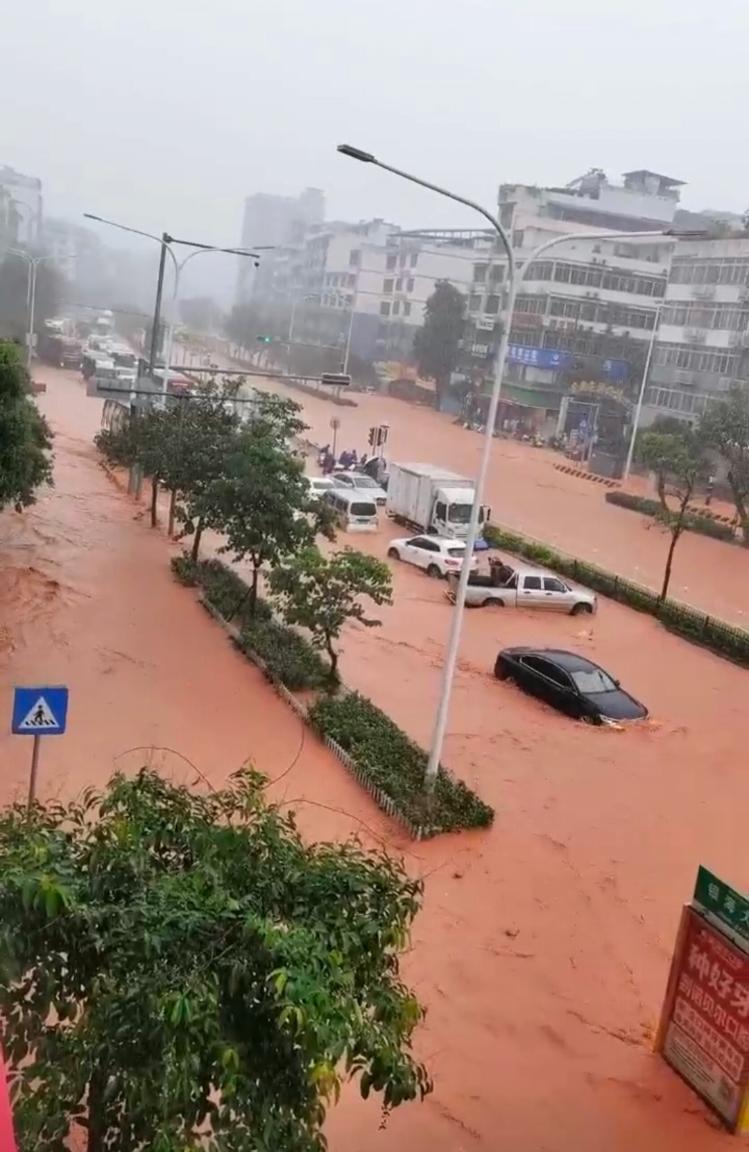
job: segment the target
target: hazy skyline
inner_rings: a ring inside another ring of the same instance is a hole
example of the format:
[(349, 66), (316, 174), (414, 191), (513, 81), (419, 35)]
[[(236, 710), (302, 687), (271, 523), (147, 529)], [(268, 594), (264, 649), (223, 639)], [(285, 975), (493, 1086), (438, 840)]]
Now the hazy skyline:
[(295, 194), (307, 184), (325, 189), (329, 218), (360, 219), (377, 216), (408, 226), (472, 225), (473, 215), (385, 174), (337, 156), (336, 144), (347, 140), (494, 207), (500, 181), (561, 183), (596, 165), (615, 178), (629, 168), (650, 167), (685, 181), (684, 206), (743, 210), (749, 203), (749, 163), (742, 132), (749, 85), (743, 58), (749, 30), (749, 8), (737, 0), (710, 7), (687, 0), (617, 0), (605, 6), (591, 0), (526, 0), (520, 5), (501, 0), (366, 2), (279, 0), (191, 2), (41, 0), (3, 15), (5, 55), (0, 84), (5, 112), (0, 161), (43, 178), (46, 212), (75, 219), (88, 210), (143, 228), (221, 243), (237, 242), (244, 196), (256, 191)]

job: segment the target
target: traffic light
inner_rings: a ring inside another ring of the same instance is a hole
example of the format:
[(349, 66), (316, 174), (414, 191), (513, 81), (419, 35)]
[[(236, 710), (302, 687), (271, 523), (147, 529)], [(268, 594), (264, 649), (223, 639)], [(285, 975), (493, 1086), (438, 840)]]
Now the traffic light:
[(368, 442), (370, 446), (374, 447), (376, 444), (378, 432), (378, 429), (374, 427), (370, 427), (368, 437)]
[(382, 446), (386, 443), (389, 429), (389, 425), (383, 423), (377, 430), (376, 442), (378, 447)]
[(272, 343), (273, 338), (269, 335), (262, 334), (255, 337), (258, 343), (268, 344)]

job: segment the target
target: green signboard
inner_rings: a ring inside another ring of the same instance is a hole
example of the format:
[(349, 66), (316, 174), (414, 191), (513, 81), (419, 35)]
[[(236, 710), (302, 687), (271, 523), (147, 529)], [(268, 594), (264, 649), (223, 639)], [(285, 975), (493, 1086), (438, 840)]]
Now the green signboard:
[(749, 899), (736, 891), (701, 865), (698, 870), (693, 900), (743, 940), (749, 942)]

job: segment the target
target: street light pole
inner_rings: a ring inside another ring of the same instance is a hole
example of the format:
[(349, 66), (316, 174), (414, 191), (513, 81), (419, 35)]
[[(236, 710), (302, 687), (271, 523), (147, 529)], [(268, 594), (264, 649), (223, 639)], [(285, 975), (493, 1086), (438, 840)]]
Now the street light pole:
[(30, 372), (32, 363), (34, 342), (37, 274), (39, 264), (46, 260), (53, 260), (57, 257), (52, 254), (33, 256), (21, 249), (9, 248), (4, 250), (7, 254), (18, 256), (27, 262), (27, 334), (26, 369)]
[[(612, 233), (573, 233), (555, 237), (538, 246), (525, 261), (520, 272), (516, 274), (516, 260), (509, 237), (498, 220), (487, 210), (475, 202), (378, 160), (374, 155), (349, 145), (339, 145), (338, 151), (354, 159), (374, 165), (473, 209), (487, 219), (497, 234), (508, 258), (507, 288), (501, 336), (496, 359), (493, 386), (488, 410), (481, 455), (465, 546), (467, 559), (472, 556), (478, 531), (479, 520), (501, 390), (501, 386), (508, 349), (511, 324), (517, 291), (534, 261), (544, 252), (558, 243), (577, 240), (620, 239), (649, 239), (664, 236), (664, 232)], [(439, 700), (426, 772), (425, 783), (428, 790), (433, 789), (441, 757), (457, 660), (470, 566), (467, 562), (462, 564), (452, 617)]]
[(161, 240), (161, 246), (154, 311), (150, 344), (148, 365), (150, 375), (154, 371), (158, 349), (161, 306), (167, 246), (171, 241), (171, 237), (164, 231)]
[(623, 474), (623, 481), (628, 480), (630, 474), (635, 446), (650, 369), (653, 354), (657, 336), (663, 304), (662, 302), (657, 308), (654, 319), (653, 331), (649, 343), (643, 370), (634, 416)]

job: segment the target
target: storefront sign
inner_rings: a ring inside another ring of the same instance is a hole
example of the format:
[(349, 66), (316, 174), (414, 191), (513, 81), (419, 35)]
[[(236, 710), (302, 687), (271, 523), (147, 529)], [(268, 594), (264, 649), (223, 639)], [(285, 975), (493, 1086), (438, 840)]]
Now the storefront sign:
[[(734, 1133), (749, 1134), (749, 954), (739, 941), (731, 938), (702, 911), (704, 898), (723, 906), (727, 895), (736, 905), (729, 908), (730, 932), (736, 933), (736, 918), (745, 899), (701, 868), (694, 896), (698, 904), (684, 909), (671, 969), (656, 1047), (670, 1064), (711, 1104)], [(720, 892), (706, 889), (708, 884), (719, 886)]]
[(571, 354), (563, 351), (536, 347), (527, 347), (522, 345), (510, 344), (508, 348), (508, 360), (513, 363), (519, 363), (545, 369), (554, 369), (568, 367), (573, 361)]
[(706, 911), (733, 934), (749, 944), (749, 900), (734, 890), (705, 868), (700, 866), (695, 887), (693, 903)]

